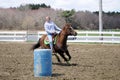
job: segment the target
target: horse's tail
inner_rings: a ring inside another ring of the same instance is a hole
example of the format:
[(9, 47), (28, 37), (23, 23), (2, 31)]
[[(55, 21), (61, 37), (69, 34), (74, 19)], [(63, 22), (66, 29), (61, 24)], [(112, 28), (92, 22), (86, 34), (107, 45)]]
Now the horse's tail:
[(32, 50), (33, 50), (40, 47), (40, 39), (42, 38), (40, 38), (37, 43), (38, 44), (33, 45)]

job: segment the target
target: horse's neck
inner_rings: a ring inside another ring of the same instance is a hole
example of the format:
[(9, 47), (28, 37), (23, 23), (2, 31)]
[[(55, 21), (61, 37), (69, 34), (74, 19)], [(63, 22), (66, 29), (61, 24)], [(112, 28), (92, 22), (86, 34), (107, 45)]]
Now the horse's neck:
[(59, 36), (60, 37), (59, 41), (60, 40), (59, 42), (62, 44), (66, 45), (67, 41), (67, 37), (69, 36), (65, 35), (65, 33), (61, 32)]

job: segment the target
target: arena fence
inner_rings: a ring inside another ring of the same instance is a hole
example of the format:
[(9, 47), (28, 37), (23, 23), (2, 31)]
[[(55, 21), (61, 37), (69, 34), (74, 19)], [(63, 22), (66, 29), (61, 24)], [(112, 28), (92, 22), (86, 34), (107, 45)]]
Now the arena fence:
[[(79, 34), (76, 36), (69, 36), (68, 39), (67, 43), (68, 42), (77, 42), (92, 43), (90, 42), (95, 43), (120, 43), (120, 32), (105, 32), (91, 31), (78, 31), (77, 33)], [(38, 41), (38, 40), (43, 34), (47, 34), (43, 31), (36, 32), (34, 31), (28, 31), (30, 32), (24, 31), (0, 31), (0, 41)]]
[(0, 31), (0, 41), (27, 41), (26, 34), (27, 36), (27, 32), (25, 31)]

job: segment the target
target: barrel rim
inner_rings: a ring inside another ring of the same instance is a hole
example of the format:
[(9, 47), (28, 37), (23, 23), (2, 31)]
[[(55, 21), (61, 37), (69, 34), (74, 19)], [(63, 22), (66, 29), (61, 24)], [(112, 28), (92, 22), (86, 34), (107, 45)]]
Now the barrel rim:
[(51, 51), (51, 49), (36, 49), (33, 51)]

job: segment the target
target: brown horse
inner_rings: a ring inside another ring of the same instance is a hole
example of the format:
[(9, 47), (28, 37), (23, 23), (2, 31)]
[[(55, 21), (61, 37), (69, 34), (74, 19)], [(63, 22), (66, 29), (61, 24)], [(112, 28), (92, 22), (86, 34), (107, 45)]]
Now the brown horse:
[[(65, 25), (60, 33), (56, 35), (57, 39), (56, 40), (56, 44), (53, 45), (53, 47), (55, 54), (54, 54), (56, 57), (59, 63), (60, 62), (61, 62), (57, 54), (58, 53), (66, 62), (70, 61), (71, 57), (67, 48), (67, 38), (69, 35), (73, 35), (76, 36), (77, 35), (77, 31), (76, 33), (71, 26), (71, 25), (72, 24), (69, 23), (65, 24)], [(44, 44), (44, 39), (45, 39), (47, 35), (46, 34), (44, 35), (39, 39), (38, 43), (34, 45), (32, 49), (34, 50), (35, 49), (40, 47), (45, 49), (49, 49), (51, 47), (48, 45)], [(68, 60), (65, 56), (64, 54), (65, 52), (68, 57)]]

